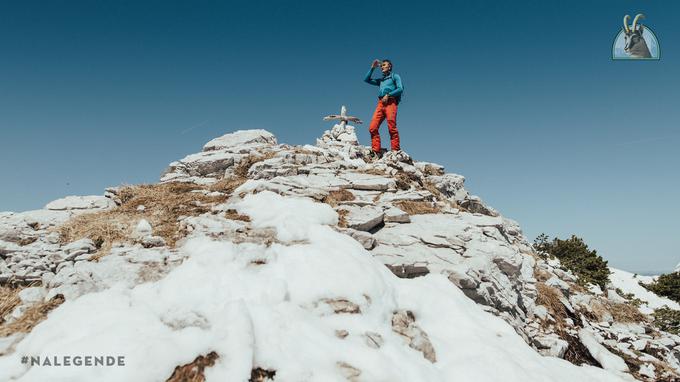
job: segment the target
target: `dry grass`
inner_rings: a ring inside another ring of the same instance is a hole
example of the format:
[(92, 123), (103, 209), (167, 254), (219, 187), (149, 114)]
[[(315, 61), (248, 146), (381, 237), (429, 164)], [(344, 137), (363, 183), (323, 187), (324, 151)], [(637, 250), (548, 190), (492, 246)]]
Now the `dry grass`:
[(296, 154), (312, 155), (316, 156), (320, 156), (323, 154), (319, 152), (303, 148), (299, 146), (294, 146), (292, 149), (292, 151)]
[(358, 171), (358, 172), (370, 175), (374, 175), (379, 176), (389, 177), (391, 175), (388, 175), (385, 171), (374, 168), (369, 168), (371, 169), (362, 169)]
[(221, 192), (226, 194), (230, 194), (237, 188), (243, 184), (248, 178), (236, 177), (230, 177), (228, 178), (224, 178), (213, 184), (208, 187), (208, 190), (214, 192)]
[(394, 177), (397, 188), (404, 190), (409, 190), (413, 185), (416, 189), (423, 188), (423, 184), (419, 178), (413, 174), (407, 173), (400, 170)]
[(272, 381), (276, 375), (276, 371), (271, 370), (267, 370), (260, 368), (256, 368), (251, 370), (251, 378), (250, 376), (249, 382), (261, 382)]
[(246, 222), (250, 222), (250, 217), (248, 216), (239, 214), (236, 210), (230, 209), (225, 212), (225, 218), (232, 220), (237, 220)]
[[(64, 297), (61, 295), (57, 295), (49, 301), (36, 303), (28, 308), (19, 319), (8, 323), (3, 322), (0, 326), (0, 337), (5, 337), (18, 332), (28, 333), (39, 323), (45, 319), (50, 312), (64, 302)], [(18, 289), (15, 293), (18, 294)], [(3, 310), (5, 306), (3, 303)], [(12, 295), (14, 292), (10, 292)]]
[(249, 169), (253, 164), (269, 159), (273, 158), (276, 154), (275, 152), (268, 152), (261, 154), (256, 155), (254, 154), (250, 154), (242, 159), (234, 169), (234, 173), (237, 178), (247, 179)]
[(399, 201), (394, 204), (409, 215), (426, 214), (433, 214), (441, 212), (441, 209), (435, 204), (434, 206), (431, 202), (423, 201)]
[(322, 202), (328, 204), (333, 207), (336, 207), (340, 202), (345, 201), (351, 201), (355, 199), (354, 194), (348, 190), (344, 189), (339, 189), (341, 190), (337, 190), (331, 191), (322, 200)]
[(647, 320), (647, 317), (639, 311), (639, 309), (633, 305), (622, 303), (615, 303), (611, 305), (610, 311), (615, 321), (624, 323), (639, 322), (643, 322)]
[(18, 294), (23, 288), (14, 288), (6, 286), (0, 286), (0, 325), (4, 325), (4, 321), (3, 317), (12, 312), (21, 302)]
[[(160, 184), (131, 186), (123, 187), (118, 194), (122, 204), (116, 208), (111, 210), (81, 215), (74, 218), (57, 228), (63, 242), (70, 242), (83, 238), (91, 238), (100, 249), (97, 258), (107, 254), (114, 242), (122, 242), (127, 240), (132, 230), (140, 219), (145, 219), (149, 221), (153, 228), (154, 235), (161, 236), (169, 246), (173, 246), (181, 237), (178, 219), (183, 216), (195, 216), (210, 211), (211, 206), (226, 200), (229, 195), (208, 196), (203, 193), (206, 189), (200, 186), (189, 183), (166, 183)], [(138, 210), (138, 206), (145, 206), (143, 211)], [(236, 184), (229, 183), (231, 188)]]
[(537, 266), (534, 269), (534, 278), (535, 278), (540, 282), (544, 282), (551, 278), (552, 276), (550, 273), (545, 270), (541, 269)]
[(38, 240), (38, 239), (37, 235), (36, 237), (29, 237), (23, 238), (17, 243), (21, 246), (25, 246), (33, 243)]
[(205, 382), (205, 377), (204, 372), (207, 367), (213, 366), (219, 357), (217, 353), (213, 351), (204, 356), (205, 355), (200, 355), (192, 362), (175, 368), (172, 375), (165, 382)]
[(349, 213), (349, 211), (344, 209), (340, 209), (335, 211), (338, 213), (338, 227), (344, 228), (348, 228), (348, 223), (346, 219), (346, 217)]
[(536, 284), (537, 290), (537, 294), (536, 303), (542, 305), (546, 306), (550, 314), (555, 318), (557, 327), (560, 328), (564, 326), (565, 320), (568, 316), (566, 309), (560, 300), (562, 296), (560, 291), (541, 282)]

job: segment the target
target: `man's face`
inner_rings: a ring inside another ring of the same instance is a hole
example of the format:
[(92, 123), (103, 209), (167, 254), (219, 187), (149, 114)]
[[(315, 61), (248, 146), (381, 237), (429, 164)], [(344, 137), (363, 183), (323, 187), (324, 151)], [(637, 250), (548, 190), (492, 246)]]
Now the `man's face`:
[(390, 72), (392, 67), (391, 63), (387, 62), (388, 61), (383, 61), (381, 64), (381, 69), (382, 73), (386, 74)]

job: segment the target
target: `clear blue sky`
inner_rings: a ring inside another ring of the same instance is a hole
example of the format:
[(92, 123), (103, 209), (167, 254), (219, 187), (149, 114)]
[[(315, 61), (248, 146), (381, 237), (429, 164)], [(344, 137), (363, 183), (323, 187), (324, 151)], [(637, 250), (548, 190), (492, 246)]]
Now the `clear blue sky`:
[[(678, 244), (679, 188), (680, 69), (678, 20), (680, 3), (668, 1), (551, 1), (369, 2), (82, 1), (28, 1), (0, 3), (0, 210), (38, 209), (51, 200), (70, 194), (102, 194), (104, 187), (126, 183), (154, 182), (168, 163), (196, 151), (209, 139), (237, 129), (264, 128), (276, 134), (280, 142), (295, 144), (313, 143), (329, 125), (320, 120), (346, 103), (351, 114), (369, 120), (377, 90), (361, 81), (373, 58), (390, 58), (404, 81), (406, 92), (398, 114), (403, 148), (417, 159), (443, 163), (448, 171), (466, 175), (468, 189), (521, 224), (530, 240), (541, 232), (564, 237), (575, 232), (615, 266), (637, 272), (670, 271), (680, 259)], [(611, 45), (625, 15), (642, 11), (661, 42), (661, 62), (612, 62)], [(365, 124), (358, 133), (363, 144), (370, 143)]]

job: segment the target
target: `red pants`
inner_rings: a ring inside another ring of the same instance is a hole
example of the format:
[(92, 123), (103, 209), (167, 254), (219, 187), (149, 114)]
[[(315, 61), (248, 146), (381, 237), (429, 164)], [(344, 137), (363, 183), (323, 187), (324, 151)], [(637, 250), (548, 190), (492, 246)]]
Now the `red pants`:
[(381, 147), (379, 127), (385, 118), (387, 119), (388, 130), (391, 138), (391, 150), (400, 150), (400, 146), (399, 135), (396, 124), (397, 108), (397, 104), (395, 98), (389, 98), (387, 103), (383, 104), (381, 100), (379, 100), (370, 124), (369, 126), (369, 130), (371, 137), (373, 151), (379, 152)]

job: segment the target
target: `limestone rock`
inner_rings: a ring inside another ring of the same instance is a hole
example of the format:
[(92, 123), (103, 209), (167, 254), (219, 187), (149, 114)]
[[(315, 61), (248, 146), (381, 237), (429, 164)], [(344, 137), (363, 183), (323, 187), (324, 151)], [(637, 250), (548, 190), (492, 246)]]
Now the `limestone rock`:
[(203, 151), (209, 151), (232, 148), (248, 144), (255, 144), (276, 145), (277, 143), (276, 137), (268, 131), (261, 129), (256, 129), (254, 130), (239, 130), (232, 133), (226, 134), (218, 138), (213, 139), (204, 145)]
[(338, 209), (346, 211), (345, 218), (348, 227), (360, 231), (369, 231), (383, 222), (384, 215), (385, 215), (381, 208), (369, 206), (362, 207), (354, 206), (342, 206)]
[(406, 339), (410, 347), (421, 352), (426, 359), (433, 363), (436, 363), (436, 353), (426, 333), (419, 327), (415, 323), (415, 318), (412, 312), (403, 310), (395, 313), (392, 317), (392, 330)]

